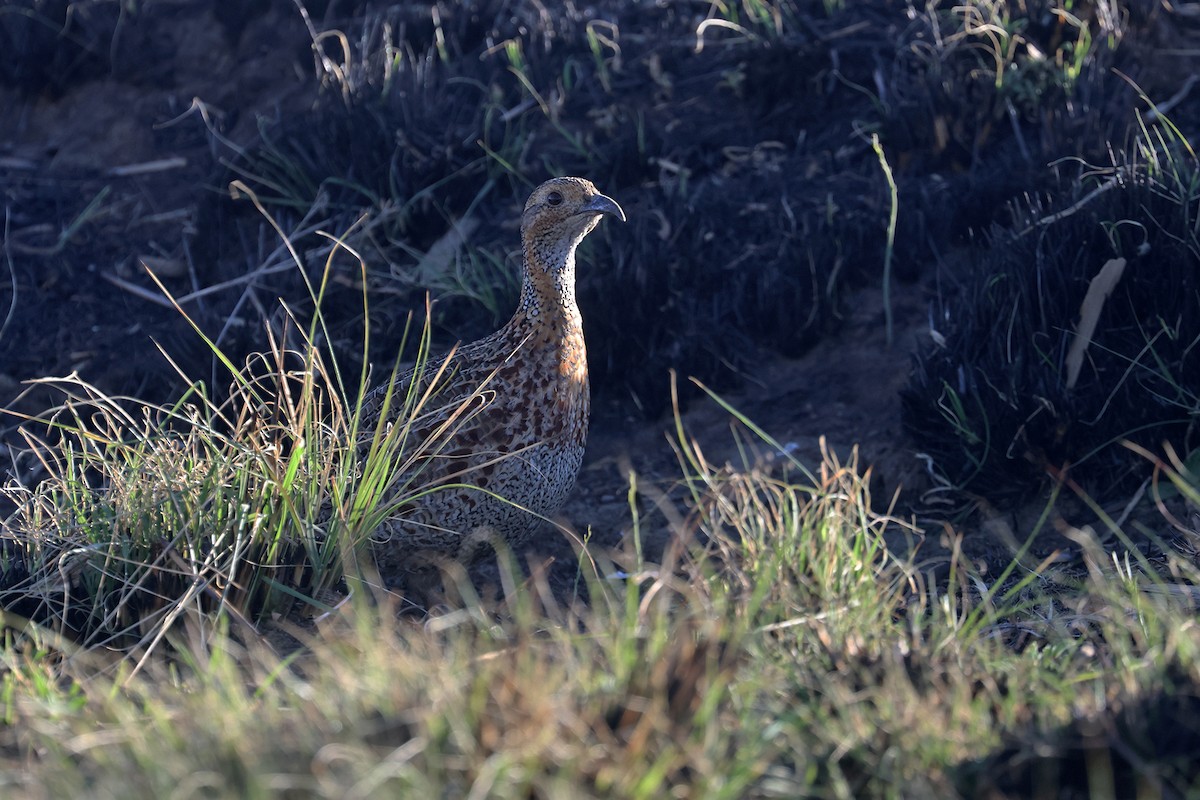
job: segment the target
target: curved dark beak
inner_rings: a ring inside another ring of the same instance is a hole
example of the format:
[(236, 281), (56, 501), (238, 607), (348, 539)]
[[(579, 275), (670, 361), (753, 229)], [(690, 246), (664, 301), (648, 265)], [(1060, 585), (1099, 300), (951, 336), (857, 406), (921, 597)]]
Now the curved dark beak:
[(626, 217), (620, 206), (613, 199), (601, 194), (592, 197), (581, 209), (581, 213), (587, 212), (603, 214), (613, 216), (625, 223)]

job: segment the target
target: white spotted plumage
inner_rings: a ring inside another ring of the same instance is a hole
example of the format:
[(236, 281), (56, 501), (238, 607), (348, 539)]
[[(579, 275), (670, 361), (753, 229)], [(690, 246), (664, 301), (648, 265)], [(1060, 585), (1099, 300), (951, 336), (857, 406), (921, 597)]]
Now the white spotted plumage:
[[(407, 494), (433, 489), (400, 505), (396, 513), (382, 524), (372, 539), (372, 550), (383, 577), (403, 581), (403, 575), (444, 557), (467, 562), (486, 550), (485, 544), (496, 538), (517, 545), (538, 526), (538, 518), (555, 514), (572, 487), (582, 461), (588, 426), (590, 398), (582, 322), (575, 296), (575, 250), (605, 214), (625, 220), (622, 209), (585, 179), (567, 177), (549, 180), (533, 191), (522, 214), (523, 277), (519, 304), (511, 319), (492, 335), (454, 350), (434, 388), (433, 410), (413, 426), (409, 441), (418, 444), (442, 430), (441, 440), (423, 448), (414, 465), (393, 483)], [(398, 377), (393, 398), (402, 396), (414, 379), (424, 388), (434, 380), (445, 359), (434, 357), (419, 374), (411, 372)], [(388, 387), (381, 385), (364, 398), (364, 430), (374, 430)]]

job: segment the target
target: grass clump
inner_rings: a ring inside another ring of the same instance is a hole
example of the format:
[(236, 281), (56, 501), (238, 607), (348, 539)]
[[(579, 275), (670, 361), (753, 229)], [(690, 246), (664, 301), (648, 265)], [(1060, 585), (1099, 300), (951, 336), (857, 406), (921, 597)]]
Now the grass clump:
[[(229, 796), (361, 797), (400, 794), (506, 797), (950, 797), (1039, 786), (1057, 794), (1151, 784), (1169, 795), (1188, 795), (1200, 778), (1174, 738), (1190, 705), (1166, 699), (1197, 697), (1200, 637), (1191, 623), (1196, 566), (1176, 552), (1159, 573), (1150, 562), (1088, 545), (1082, 574), (1044, 564), (988, 582), (954, 549), (946, 580), (919, 553), (920, 532), (872, 509), (867, 476), (829, 453), (815, 474), (777, 453), (773, 466), (714, 466), (680, 425), (677, 438), (686, 510), (660, 563), (646, 552), (613, 554), (618, 574), (601, 553), (580, 550), (579, 573), (589, 601), (555, 591), (539, 568), (524, 578), (502, 557), (500, 598), (486, 602), (464, 581), (459, 608), (417, 622), (397, 620), (391, 598), (346, 603), (301, 636), (305, 645), (283, 657), (228, 616), (197, 636), (198, 625), (180, 625), (174, 659), (114, 660), (93, 647), (64, 660), (45, 627), (11, 628), (2, 648), (0, 771), (6, 796), (157, 797), (171, 790)], [(754, 450), (775, 447), (748, 419), (738, 418), (748, 465)], [(1195, 503), (1200, 497), (1173, 465), (1161, 469)]]
[[(178, 617), (227, 613), (247, 625), (339, 584), (346, 505), (350, 499), (330, 489), (353, 483), (344, 452), (352, 421), (314, 349), (307, 360), (279, 346), (237, 372), (227, 400), (212, 400), (201, 383), (174, 406), (156, 406), (110, 397), (78, 378), (38, 381), (63, 393), (63, 403), (25, 428), (31, 452), (45, 472), (37, 485), (9, 484), (4, 494), (17, 510), (5, 521), (3, 604), (9, 614), (20, 614), (86, 646), (102, 644), (118, 649), (150, 643)], [(329, 516), (331, 505), (344, 513)]]
[[(698, 444), (679, 426), (677, 450), (690, 498), (690, 522), (697, 540), (704, 543), (704, 555), (694, 566), (717, 570), (706, 582), (752, 607), (759, 606), (785, 618), (820, 608), (823, 614), (859, 609), (858, 613), (893, 613), (911, 577), (906, 563), (887, 547), (888, 536), (916, 532), (894, 518), (874, 512), (869, 489), (870, 471), (860, 474), (857, 450), (844, 465), (821, 441), (823, 460), (817, 476), (790, 457), (783, 458), (778, 469), (752, 464), (753, 442), (757, 440), (783, 454), (783, 449), (750, 421), (725, 405), (755, 438), (742, 441), (743, 467), (710, 465)], [(780, 617), (756, 621), (767, 626), (786, 625)], [(766, 596), (755, 596), (765, 588)]]
[[(364, 427), (362, 401), (348, 402), (350, 392), (362, 398), (369, 380), (365, 369), (352, 385), (315, 341), (329, 338), (320, 313), (306, 332), (285, 312), (279, 331), (268, 329), (268, 349), (238, 366), (177, 307), (212, 354), (215, 373), (231, 376), (224, 393), (179, 374), (190, 387), (177, 401), (163, 406), (106, 394), (77, 376), (36, 380), (30, 390), (52, 389), (62, 400), (43, 414), (26, 418), (21, 431), (29, 448), (18, 459), (36, 465), (26, 482), (13, 480), (1, 490), (11, 509), (0, 536), (0, 599), (8, 624), (84, 648), (104, 647), (145, 657), (183, 623), (203, 638), (232, 621), (234, 635), (258, 636), (273, 619), (300, 621), (326, 610), (372, 571), (363, 547), (380, 522), (410, 495), (424, 490), (411, 475), (416, 460), (440, 442), (407, 442), (410, 421), (429, 409), (431, 398), (418, 395), (417, 388), (384, 398), (380, 421), (394, 408), (396, 425)], [(417, 345), (418, 366), (428, 357), (428, 326)], [(313, 303), (319, 309), (328, 285), (309, 286)], [(297, 257), (286, 236), (283, 246)]]

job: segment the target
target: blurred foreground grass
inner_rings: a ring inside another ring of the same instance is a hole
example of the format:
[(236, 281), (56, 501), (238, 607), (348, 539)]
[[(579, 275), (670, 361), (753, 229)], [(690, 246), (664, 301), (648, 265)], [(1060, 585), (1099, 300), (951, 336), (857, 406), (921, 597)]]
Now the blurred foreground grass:
[(1122, 551), (1100, 551), (1090, 531), (1077, 531), (1089, 570), (1077, 579), (1019, 558), (997, 579), (978, 575), (953, 547), (948, 565), (923, 564), (917, 530), (875, 510), (854, 456), (843, 464), (830, 452), (815, 476), (794, 463), (771, 471), (711, 465), (681, 426), (676, 443), (689, 500), (661, 565), (635, 550), (613, 556), (580, 550), (579, 571), (589, 601), (555, 596), (542, 575), (503, 569), (503, 598), (484, 603), (463, 582), (461, 608), (417, 622), (397, 617), (388, 597), (356, 598), (299, 635), (304, 644), (285, 655), (215, 613), (183, 613), (166, 634), (173, 647), (141, 661), (101, 648), (73, 649), (37, 627), (8, 618), (0, 696), (0, 789), (6, 797), (904, 797), (1013, 796), (1182, 797), (1198, 791), (1190, 750), (1195, 743), (1198, 629), (1192, 592), (1196, 569), (1181, 557), (1156, 565)]

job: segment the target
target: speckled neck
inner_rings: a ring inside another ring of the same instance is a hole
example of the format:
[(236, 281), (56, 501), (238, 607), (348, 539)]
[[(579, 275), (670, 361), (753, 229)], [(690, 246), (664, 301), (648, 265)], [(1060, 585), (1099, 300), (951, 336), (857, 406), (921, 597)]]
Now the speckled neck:
[(575, 264), (576, 248), (586, 233), (586, 229), (571, 236), (526, 236), (524, 243), (524, 268), (520, 301), (513, 321), (557, 331), (562, 335), (576, 335), (581, 329), (582, 324), (576, 300), (575, 281)]

